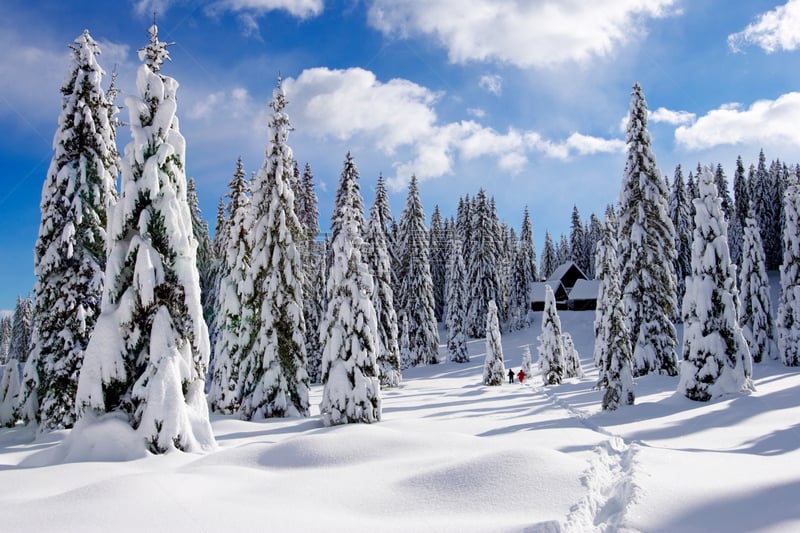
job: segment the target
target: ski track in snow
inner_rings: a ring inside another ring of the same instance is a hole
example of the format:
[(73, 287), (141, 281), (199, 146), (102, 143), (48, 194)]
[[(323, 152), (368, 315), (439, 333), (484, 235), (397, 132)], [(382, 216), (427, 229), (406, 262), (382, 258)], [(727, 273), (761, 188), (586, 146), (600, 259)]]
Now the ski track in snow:
[(639, 443), (630, 443), (625, 439), (590, 421), (587, 413), (567, 403), (545, 386), (532, 387), (533, 392), (542, 394), (548, 398), (553, 405), (566, 411), (582, 425), (588, 429), (606, 436), (608, 440), (594, 449), (595, 455), (581, 480), (588, 492), (571, 510), (564, 523), (562, 528), (531, 528), (530, 533), (542, 533), (555, 531), (574, 532), (622, 532), (633, 533), (639, 530), (624, 527), (625, 514), (629, 505), (635, 500), (638, 488), (634, 481), (635, 467), (635, 456), (639, 447)]

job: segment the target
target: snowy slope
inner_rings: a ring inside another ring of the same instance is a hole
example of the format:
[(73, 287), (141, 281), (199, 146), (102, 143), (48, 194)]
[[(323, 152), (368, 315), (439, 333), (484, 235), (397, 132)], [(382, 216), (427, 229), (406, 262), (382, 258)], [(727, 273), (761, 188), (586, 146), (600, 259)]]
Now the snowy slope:
[[(206, 455), (174, 453), (163, 456), (134, 457), (130, 430), (112, 419), (79, 440), (62, 431), (35, 440), (28, 428), (0, 429), (0, 531), (5, 531), (324, 531), (662, 531), (800, 531), (800, 510), (795, 503), (800, 490), (800, 372), (769, 361), (754, 368), (756, 392), (701, 404), (674, 394), (677, 378), (649, 376), (636, 380), (636, 406), (609, 413), (600, 412), (601, 392), (591, 390), (597, 375), (592, 363), (592, 312), (561, 312), (563, 330), (573, 335), (587, 377), (544, 389), (539, 375), (526, 383), (491, 387), (481, 386), (484, 340), (470, 341), (470, 363), (447, 363), (405, 371), (403, 387), (383, 393), (383, 421), (377, 424), (323, 428), (319, 418), (320, 386), (311, 388), (312, 418), (245, 422), (226, 416), (212, 419), (219, 449)], [(506, 367), (518, 370), (525, 343), (535, 351), (541, 318), (538, 314), (533, 328), (503, 336)]]

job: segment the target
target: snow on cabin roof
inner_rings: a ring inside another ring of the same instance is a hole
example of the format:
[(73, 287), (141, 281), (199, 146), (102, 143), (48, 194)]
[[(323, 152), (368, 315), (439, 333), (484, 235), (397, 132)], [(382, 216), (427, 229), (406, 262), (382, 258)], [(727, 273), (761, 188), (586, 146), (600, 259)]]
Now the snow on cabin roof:
[(549, 285), (553, 291), (556, 301), (562, 301), (567, 299), (567, 293), (562, 283), (558, 280), (553, 281), (539, 282), (535, 282), (531, 284), (529, 293), (530, 297), (530, 302), (545, 302), (546, 289), (545, 287)]
[(596, 300), (599, 292), (600, 280), (592, 280), (578, 279), (569, 294), (569, 299), (574, 301), (577, 300)]
[(549, 276), (547, 281), (563, 280), (566, 275), (571, 269), (575, 269), (580, 275), (584, 279), (588, 278), (573, 261), (567, 261), (555, 269), (551, 275)]

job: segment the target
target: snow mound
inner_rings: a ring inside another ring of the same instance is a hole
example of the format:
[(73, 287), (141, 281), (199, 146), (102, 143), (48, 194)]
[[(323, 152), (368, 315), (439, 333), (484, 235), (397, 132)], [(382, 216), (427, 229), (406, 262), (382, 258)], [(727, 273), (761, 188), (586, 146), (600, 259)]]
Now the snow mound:
[(129, 461), (142, 458), (148, 455), (144, 441), (122, 416), (111, 414), (100, 417), (86, 416), (77, 422), (61, 444), (30, 456), (19, 464), (25, 467), (38, 467), (54, 465), (61, 463), (86, 462), (116, 462)]

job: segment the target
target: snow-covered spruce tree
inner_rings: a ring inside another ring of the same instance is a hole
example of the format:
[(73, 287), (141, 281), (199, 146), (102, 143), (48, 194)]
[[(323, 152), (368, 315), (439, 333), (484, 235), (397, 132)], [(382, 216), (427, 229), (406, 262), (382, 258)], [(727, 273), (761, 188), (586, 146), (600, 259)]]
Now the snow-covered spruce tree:
[[(314, 303), (314, 311), (319, 313), (317, 317), (309, 313), (309, 322), (307, 322), (307, 366), (310, 383), (321, 383), (322, 376), (321, 372), (322, 356), (322, 346), (320, 338), (320, 329), (327, 304), (326, 287), (328, 267), (327, 263), (328, 251), (327, 240), (323, 240), (317, 247), (317, 251), (311, 263), (311, 269), (306, 276), (313, 281), (312, 287), (313, 291), (309, 299)], [(314, 330), (310, 330), (313, 324)]]
[(587, 241), (586, 230), (580, 216), (578, 208), (574, 204), (571, 219), (571, 225), (569, 247), (569, 257), (584, 273), (589, 272), (589, 256), (587, 248)]
[(556, 263), (556, 268), (557, 268), (565, 263), (570, 260), (570, 248), (568, 240), (566, 235), (563, 232), (560, 237), (559, 242), (555, 249)]
[(699, 177), (700, 199), (694, 201), (696, 211), (692, 253), (692, 274), (687, 280), (683, 311), (684, 323), (683, 360), (681, 364), (678, 391), (694, 401), (707, 401), (718, 396), (752, 389), (751, 377), (752, 367), (750, 352), (738, 321), (739, 303), (735, 280), (736, 270), (730, 261), (727, 237), (727, 224), (711, 170), (705, 169)]
[(675, 351), (677, 336), (672, 320), (677, 314), (676, 278), (672, 260), (675, 256), (675, 233), (668, 211), (666, 185), (656, 166), (655, 157), (650, 148), (650, 135), (647, 129), (647, 105), (640, 87), (636, 82), (632, 92), (627, 133), (628, 155), (619, 200), (618, 233), (620, 280), (623, 302), (633, 345), (634, 375), (638, 376), (653, 372), (675, 376), (678, 371)]
[(772, 309), (768, 278), (766, 274), (764, 253), (760, 237), (760, 232), (756, 225), (752, 212), (745, 220), (743, 237), (741, 269), (739, 275), (740, 305), (739, 321), (745, 338), (748, 344), (753, 361), (757, 363), (761, 362), (764, 357), (768, 359), (777, 359), (778, 355), (775, 326), (772, 315)]
[(674, 179), (669, 200), (669, 214), (675, 230), (675, 255), (673, 260), (676, 276), (677, 312), (675, 317), (679, 322), (681, 318), (680, 311), (685, 290), (685, 278), (691, 274), (691, 247), (693, 226), (691, 202), (684, 183), (681, 166), (679, 164), (675, 170)]
[(538, 271), (535, 245), (534, 243), (533, 228), (531, 223), (530, 216), (527, 206), (524, 208), (523, 220), (520, 233), (520, 258), (527, 263), (526, 270), (531, 274), (527, 284), (537, 281), (539, 276)]
[(251, 261), (251, 254), (249, 242), (250, 225), (250, 186), (240, 157), (229, 185), (227, 210), (228, 214), (227, 221), (221, 226), (220, 273), (217, 292), (215, 355), (209, 394), (209, 404), (214, 411), (226, 414), (236, 413), (241, 405), (243, 392), (239, 384), (240, 367), (247, 340), (245, 326), (252, 322), (250, 310), (243, 305), (245, 296), (250, 293), (246, 288), (246, 280)]
[(779, 208), (775, 203), (774, 192), (777, 186), (772, 180), (766, 165), (766, 159), (762, 149), (759, 154), (758, 164), (753, 175), (750, 187), (752, 208), (754, 212), (757, 225), (760, 229), (765, 255), (767, 270), (777, 270), (780, 263), (780, 235)]
[(0, 364), (5, 364), (8, 360), (9, 353), (12, 334), (12, 315), (5, 315), (0, 318)]
[(465, 332), (466, 310), (465, 267), (463, 259), (463, 250), (460, 238), (456, 235), (451, 244), (447, 267), (446, 296), (446, 316), (445, 323), (447, 331), (447, 346), (450, 361), (461, 363), (469, 361)]
[(486, 352), (483, 370), (483, 384), (493, 386), (501, 385), (505, 382), (506, 370), (504, 364), (504, 360), (501, 335), (498, 318), (498, 310), (494, 300), (490, 300), (487, 307), (486, 324), (485, 328), (486, 334)]
[(484, 190), (480, 189), (475, 199), (471, 213), (471, 240), (466, 264), (467, 270), (467, 289), (469, 295), (467, 321), (467, 334), (473, 337), (480, 337), (485, 335), (486, 316), (489, 301), (494, 299), (497, 303), (501, 298), (501, 290), (499, 272), (500, 251), (491, 207)]
[(106, 96), (101, 86), (103, 71), (96, 59), (101, 50), (85, 29), (71, 46), (71, 60), (69, 73), (61, 89), (62, 107), (53, 143), (54, 154), (42, 190), (40, 228), (34, 251), (34, 271), (38, 278), (34, 288), (34, 313), (36, 322), (31, 354), (23, 373), (23, 386), (20, 396), (22, 417), (47, 430), (72, 427), (76, 418), (74, 402), (79, 371), (87, 344), (100, 310), (106, 254), (105, 244), (106, 238), (107, 210), (116, 200), (115, 185), (119, 157), (114, 143), (115, 133), (112, 122), (116, 109)]
[(547, 279), (553, 272), (557, 266), (556, 262), (557, 260), (552, 239), (548, 231), (546, 231), (544, 244), (541, 259), (541, 265), (539, 271), (541, 281)]
[(532, 282), (532, 278), (530, 270), (530, 263), (527, 261), (522, 248), (516, 250), (515, 258), (511, 263), (511, 274), (509, 282), (508, 295), (508, 320), (507, 327), (509, 331), (521, 330), (530, 326), (529, 300), (530, 287)]
[(741, 267), (743, 258), (743, 251), (744, 229), (746, 225), (746, 219), (749, 215), (750, 209), (750, 196), (744, 166), (740, 155), (736, 162), (736, 168), (733, 185), (734, 197), (734, 204), (730, 221), (728, 234), (731, 259), (736, 265)]
[(800, 366), (800, 186), (796, 182), (787, 188), (784, 194), (784, 212), (786, 228), (784, 234), (784, 249), (783, 262), (780, 269), (781, 288), (777, 319), (778, 349), (786, 366)]
[(733, 200), (730, 194), (729, 184), (722, 165), (718, 163), (714, 171), (714, 181), (718, 191), (718, 195), (721, 201), (721, 208), (726, 220), (730, 221), (734, 204)]
[(20, 380), (19, 361), (12, 358), (7, 363), (0, 379), (0, 426), (9, 427), (13, 427), (16, 423), (19, 417), (18, 415), (19, 397), (21, 386)]
[(397, 315), (394, 306), (394, 297), (392, 287), (391, 263), (380, 215), (381, 203), (377, 197), (386, 195), (382, 180), (379, 180), (376, 199), (371, 208), (365, 233), (363, 257), (373, 278), (374, 286), (372, 301), (376, 312), (378, 332), (378, 352), (377, 359), (381, 384), (383, 388), (397, 387), (401, 383), (400, 358), (398, 339)]
[(550, 286), (546, 284), (545, 304), (542, 319), (541, 333), (538, 338), (539, 342), (538, 348), (539, 362), (539, 367), (541, 371), (544, 385), (556, 385), (561, 383), (564, 377), (564, 360), (561, 323), (557, 312), (554, 294)]
[(602, 243), (598, 247), (596, 265), (601, 281), (601, 285), (596, 314), (594, 355), (599, 377), (596, 387), (606, 391), (602, 403), (603, 409), (613, 410), (624, 404), (630, 405), (634, 403), (634, 397), (632, 367), (632, 350), (629, 333), (625, 321), (620, 289), (617, 264), (615, 231), (613, 223), (613, 212), (606, 216), (604, 224), (604, 235)]
[(532, 371), (531, 353), (530, 346), (526, 344), (523, 348), (521, 360), (521, 366), (520, 370), (527, 376), (530, 376)]
[(252, 191), (252, 206), (248, 222), (251, 250), (250, 268), (246, 271), (245, 286), (254, 292), (242, 301), (251, 314), (244, 335), (249, 339), (243, 354), (239, 377), (243, 396), (239, 412), (245, 420), (273, 417), (307, 416), (309, 407), (309, 382), (306, 365), (305, 324), (303, 313), (303, 295), (304, 273), (301, 255), (296, 243), (303, 241), (303, 231), (294, 211), (294, 195), (291, 188), (294, 158), (287, 142), (291, 126), (285, 108), (287, 102), (280, 77), (270, 102), (272, 113), (269, 121), (265, 160), (256, 177)]
[(408, 323), (409, 362), (411, 366), (434, 364), (439, 363), (438, 352), (439, 340), (436, 319), (434, 313), (434, 298), (429, 264), (427, 231), (424, 224), (425, 217), (419, 195), (416, 176), (411, 176), (405, 208), (400, 218), (399, 233), (401, 244), (401, 264), (400, 277), (401, 289), (399, 295), (399, 316), (405, 317)]
[(564, 378), (583, 377), (584, 375), (580, 360), (580, 356), (569, 333), (562, 333), (562, 339), (564, 363)]
[(21, 363), (26, 362), (31, 351), (32, 332), (34, 319), (32, 299), (30, 295), (23, 298), (18, 296), (14, 312), (12, 316), (12, 329), (9, 350), (9, 359), (14, 359)]
[(447, 257), (445, 254), (445, 239), (441, 213), (437, 204), (431, 216), (429, 235), (429, 244), (431, 277), (434, 296), (434, 313), (438, 322), (444, 320), (444, 299), (445, 269)]
[(377, 318), (372, 298), (373, 282), (368, 267), (362, 258), (363, 206), (357, 181), (358, 174), (349, 152), (340, 178), (334, 220), (336, 229), (332, 243), (332, 261), (327, 287), (329, 301), (321, 329), (323, 349), (322, 369), (323, 393), (320, 408), (323, 423), (327, 426), (350, 423), (374, 423), (381, 419), (381, 399), (378, 360), (379, 344)]
[(167, 44), (158, 40), (157, 28), (154, 24), (149, 30), (150, 43), (139, 51), (141, 64), (136, 78), (139, 95), (126, 97), (132, 136), (121, 165), (121, 194), (108, 226), (108, 254), (101, 313), (87, 347), (80, 373), (76, 398), (79, 415), (91, 423), (95, 417), (107, 413), (126, 418), (153, 453), (161, 453), (171, 450), (197, 451), (214, 446), (204, 388), (204, 381), (209, 354), (208, 331), (202, 315), (199, 280), (195, 256), (196, 245), (191, 226), (191, 215), (186, 197), (185, 160), (185, 143), (175, 114), (177, 81), (160, 73), (162, 62), (168, 59)]
[(211, 240), (210, 241), (208, 223), (203, 219), (198, 200), (195, 182), (193, 178), (189, 178), (187, 185), (187, 200), (190, 209), (193, 234), (198, 245), (196, 253), (201, 292), (201, 303), (205, 320), (208, 325), (213, 323), (216, 304), (213, 300), (214, 270), (215, 258)]
[(596, 252), (597, 244), (603, 239), (603, 224), (595, 213), (591, 213), (589, 226), (587, 232), (587, 243), (589, 267), (588, 271), (585, 272), (589, 278), (594, 279), (598, 276), (595, 270)]

